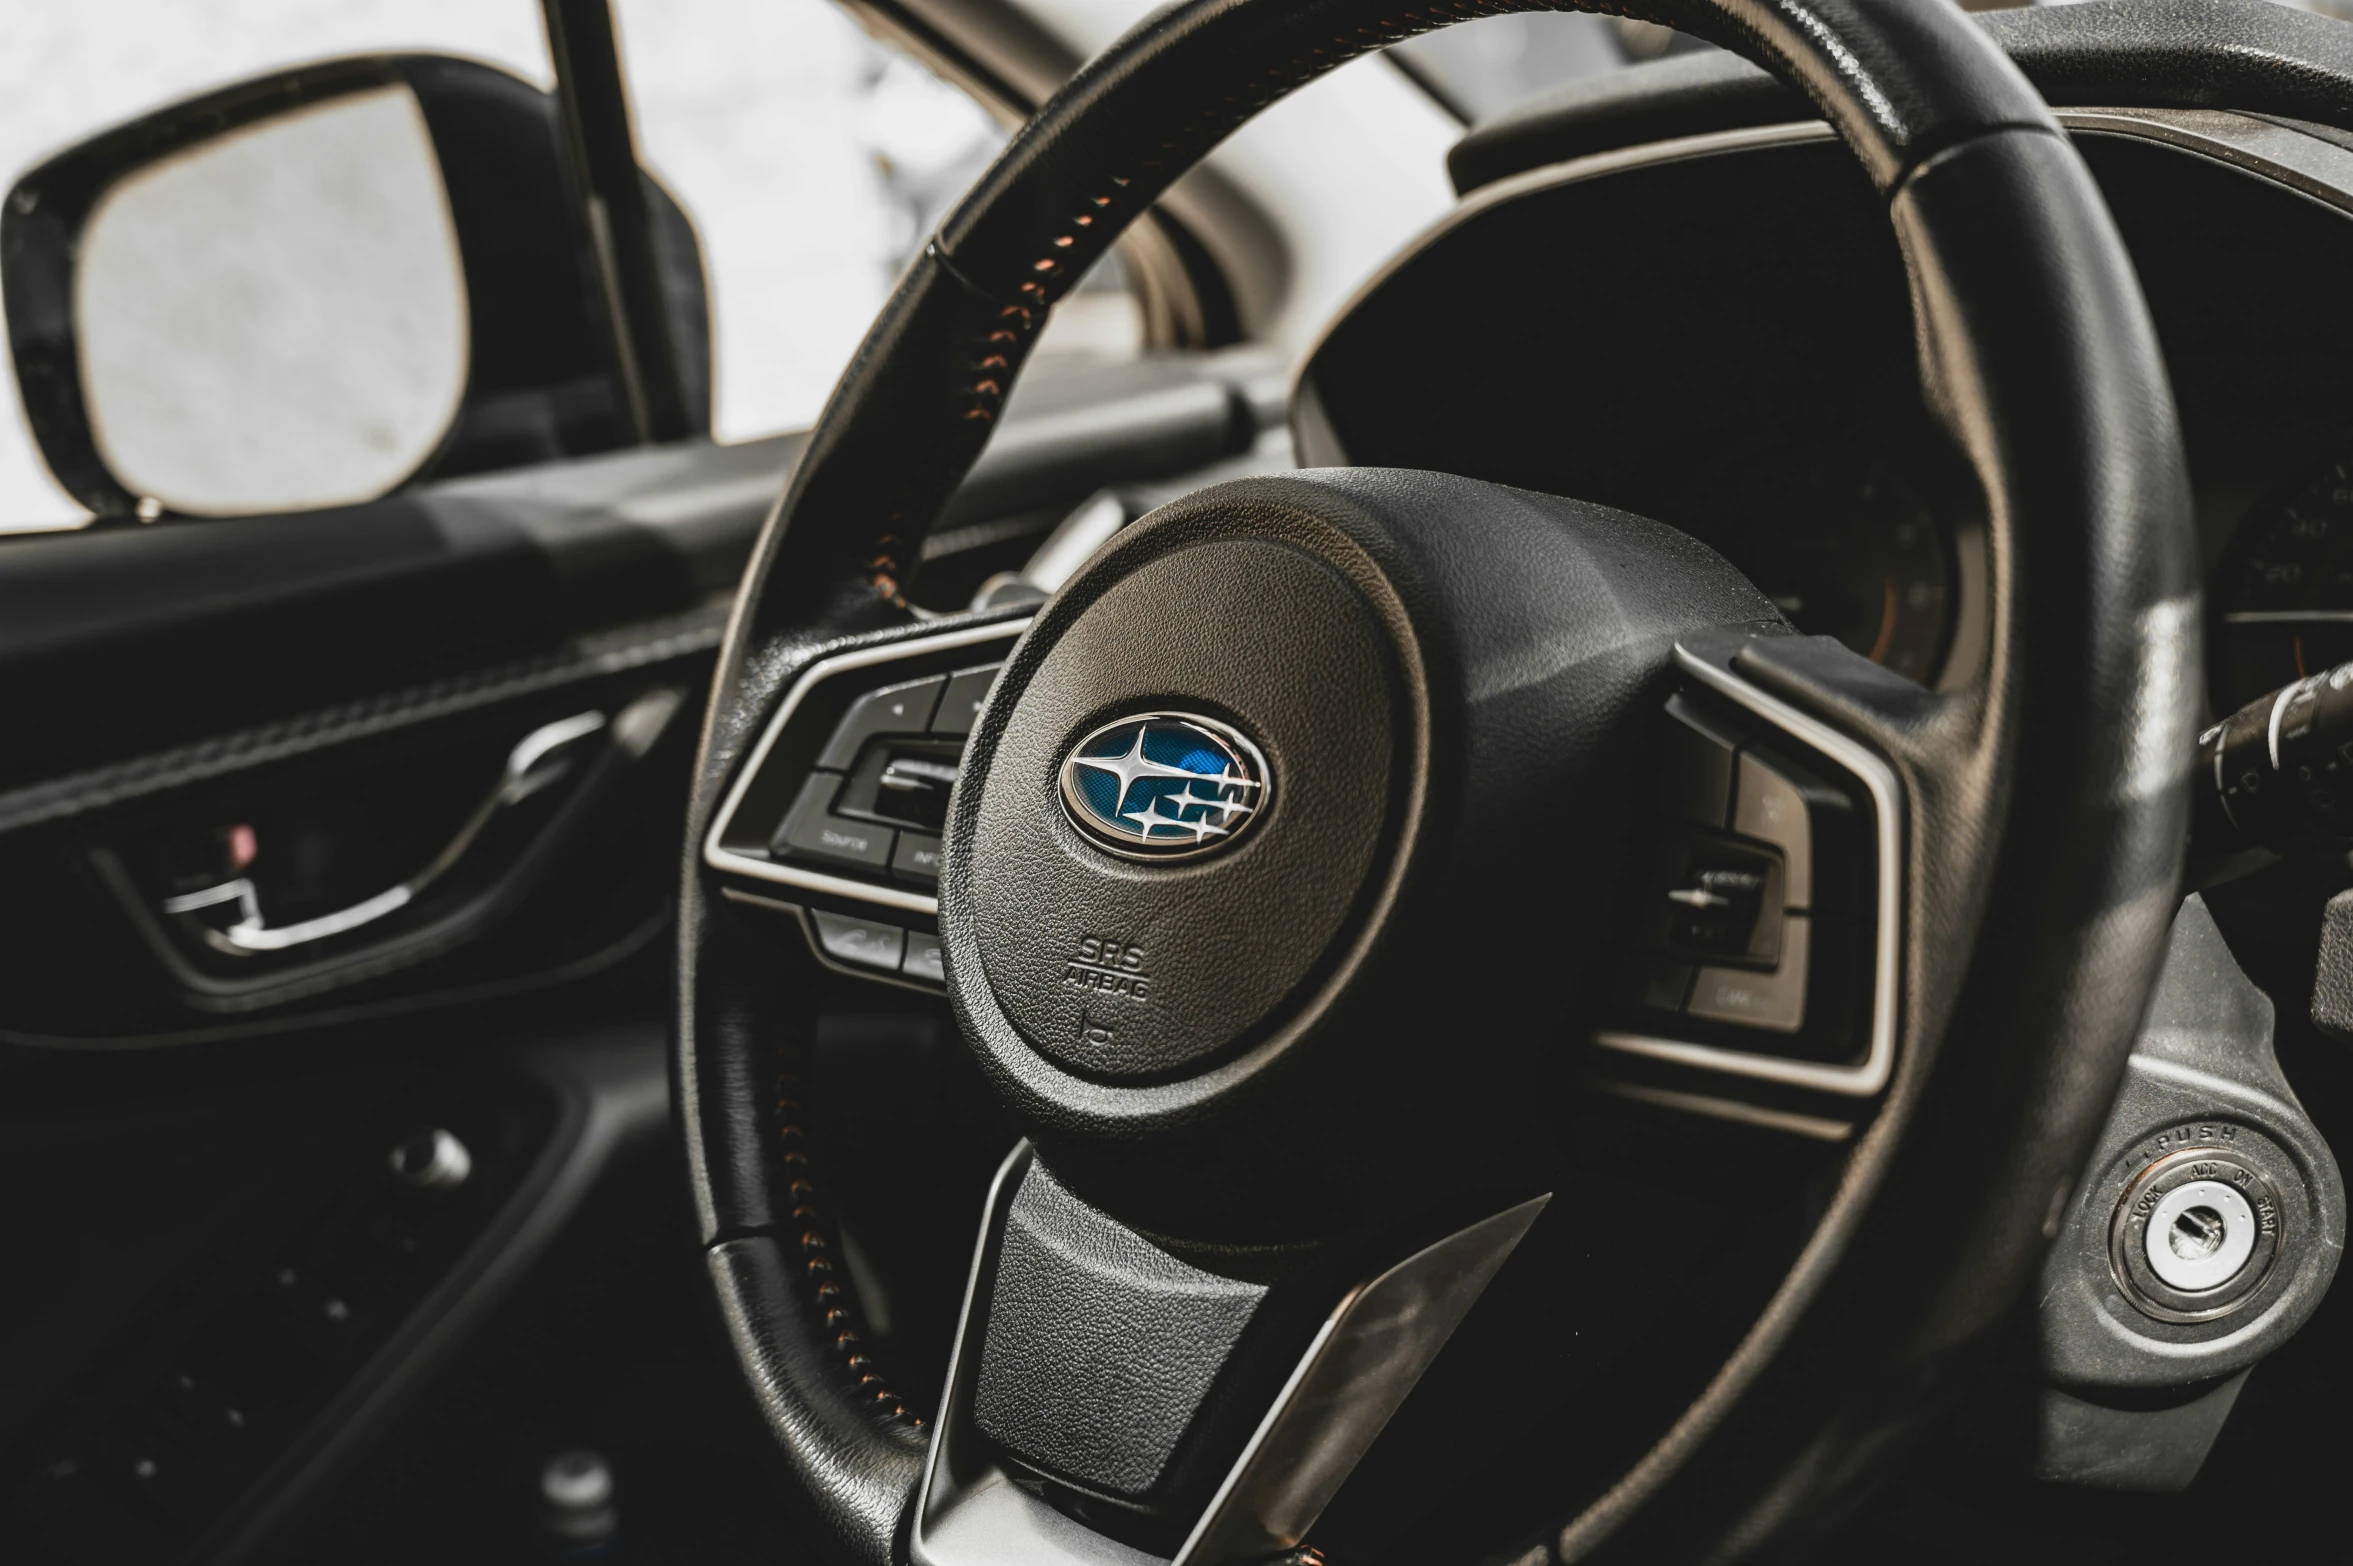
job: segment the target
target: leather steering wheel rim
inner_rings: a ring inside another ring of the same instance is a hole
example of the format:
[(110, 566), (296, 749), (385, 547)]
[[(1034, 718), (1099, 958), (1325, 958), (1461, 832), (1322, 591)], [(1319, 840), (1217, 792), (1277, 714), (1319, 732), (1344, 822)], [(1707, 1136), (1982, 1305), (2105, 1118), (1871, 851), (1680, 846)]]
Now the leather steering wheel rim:
[[(2180, 880), (2200, 655), (2188, 486), (2162, 361), (2128, 258), (2088, 173), (2033, 89), (1986, 37), (1943, 0), (1669, 0), (1603, 8), (1695, 33), (1748, 56), (1805, 91), (1882, 193), (1911, 278), (1924, 387), (1984, 489), (1993, 603), (1988, 663), (1968, 690), (1938, 696), (1802, 638), (1756, 641), (1727, 656), (1737, 674), (1882, 756), (1904, 792), (1899, 1045), (1887, 1090), (1793, 1272), (1699, 1401), (1560, 1535), (1563, 1556), (1610, 1546), (1647, 1556), (1742, 1553), (1815, 1513), (1982, 1348), (2031, 1275), (2105, 1113), (2160, 959)], [(925, 532), (980, 449), (1050, 306), (1179, 175), (1255, 112), (1349, 58), (1461, 19), (1552, 7), (1477, 0), (1406, 8), (1355, 0), (1191, 0), (1150, 18), (1092, 62), (1022, 130), (904, 275), (830, 401), (747, 569), (709, 705), (687, 841), (699, 849), (717, 803), (786, 690), (818, 657), (923, 633), (902, 594)], [(796, 1059), (810, 1022), (769, 941), (739, 926), (698, 852), (690, 852), (681, 893), (676, 1067), (694, 1201), (719, 1304), (753, 1389), (824, 1532), (847, 1559), (901, 1560), (929, 1429), (865, 1355), (807, 1153)]]

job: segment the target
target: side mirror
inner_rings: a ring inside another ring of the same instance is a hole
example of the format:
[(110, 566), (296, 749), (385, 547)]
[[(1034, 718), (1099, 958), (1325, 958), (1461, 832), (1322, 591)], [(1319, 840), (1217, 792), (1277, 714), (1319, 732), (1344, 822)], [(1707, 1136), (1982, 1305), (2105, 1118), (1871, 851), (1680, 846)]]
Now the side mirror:
[[(551, 94), (485, 64), (432, 54), (351, 58), (285, 71), (165, 108), (77, 145), (23, 175), (0, 210), (0, 288), (26, 416), (59, 482), (101, 518), (253, 514), (360, 503), (415, 481), (610, 449), (633, 439), (605, 290)], [(648, 178), (668, 327), (693, 429), (709, 428), (709, 310), (699, 247), (685, 214)]]

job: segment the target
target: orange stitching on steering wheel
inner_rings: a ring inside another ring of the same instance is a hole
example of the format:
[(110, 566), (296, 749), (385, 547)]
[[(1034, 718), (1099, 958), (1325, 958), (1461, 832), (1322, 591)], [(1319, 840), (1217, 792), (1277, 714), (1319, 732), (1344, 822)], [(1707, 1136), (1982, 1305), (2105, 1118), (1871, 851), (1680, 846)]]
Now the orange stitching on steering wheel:
[(854, 1291), (836, 1272), (831, 1243), (817, 1200), (818, 1190), (809, 1173), (808, 1134), (803, 1124), (802, 1085), (797, 1073), (787, 1069), (778, 1073), (775, 1103), (777, 1141), (783, 1149), (779, 1160), (794, 1173), (785, 1190), (794, 1203), (788, 1217), (801, 1227), (793, 1243), (798, 1244), (802, 1276), (810, 1281), (811, 1295), (843, 1365), (882, 1413), (922, 1429), (926, 1420), (911, 1410), (903, 1397), (891, 1391), (870, 1356), (862, 1351)]

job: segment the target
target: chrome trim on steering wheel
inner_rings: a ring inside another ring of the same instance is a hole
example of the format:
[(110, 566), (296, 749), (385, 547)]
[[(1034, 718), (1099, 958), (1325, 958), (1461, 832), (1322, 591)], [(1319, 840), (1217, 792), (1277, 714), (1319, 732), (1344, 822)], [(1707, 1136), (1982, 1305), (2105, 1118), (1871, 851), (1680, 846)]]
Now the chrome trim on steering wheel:
[(754, 777), (759, 773), (787, 722), (811, 690), (825, 678), (845, 672), (995, 640), (1014, 641), (1030, 626), (1029, 618), (991, 623), (837, 655), (815, 663), (797, 679), (741, 767), (716, 813), (703, 845), (704, 862), (712, 869), (780, 884), (851, 898), (899, 910), (937, 916), (937, 898), (738, 853), (723, 846), (723, 839)]
[(1892, 1073), (1896, 1044), (1903, 802), (1896, 776), (1883, 760), (1855, 741), (1678, 644), (1674, 660), (1682, 673), (1838, 764), (1863, 783), (1872, 798), (1877, 857), (1872, 1011), (1868, 1046), (1860, 1063), (1844, 1065), (1793, 1060), (1735, 1049), (1614, 1030), (1597, 1031), (1593, 1041), (1603, 1048), (1762, 1081), (1855, 1097), (1873, 1096), (1885, 1087)]
[[(234, 957), (273, 953), (349, 933), (409, 906), (460, 862), (496, 815), (561, 780), (576, 764), (570, 748), (608, 728), (604, 712), (594, 709), (536, 728), (513, 747), (498, 781), (431, 861), (410, 877), (384, 891), (328, 913), (287, 925), (270, 926), (260, 905), (258, 888), (251, 877), (240, 876), (210, 887), (162, 900), (160, 912), (181, 917), (232, 904), (240, 915), (235, 923), (218, 928), (190, 919), (187, 927), (207, 946)], [(677, 692), (661, 692), (638, 703), (635, 712), (653, 698), (667, 703), (654, 723), (657, 730), (682, 699)]]

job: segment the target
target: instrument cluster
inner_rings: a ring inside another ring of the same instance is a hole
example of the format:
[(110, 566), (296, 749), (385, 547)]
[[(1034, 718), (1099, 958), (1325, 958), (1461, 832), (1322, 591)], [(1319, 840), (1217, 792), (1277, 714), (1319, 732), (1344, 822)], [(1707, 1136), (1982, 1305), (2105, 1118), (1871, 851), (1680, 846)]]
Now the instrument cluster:
[(1964, 616), (1983, 601), (1973, 579), (1982, 563), (1981, 528), (1946, 496), (1952, 491), (1898, 451), (1831, 437), (1743, 446), (1703, 464), (1667, 510), (1667, 518), (1712, 546), (1741, 569), (1802, 633), (1832, 636), (1874, 661), (1925, 684), (1938, 685), (1964, 635)]
[(2265, 692), (2353, 658), (2353, 453), (2347, 453), (2251, 510), (2240, 524), (2208, 591), (2213, 614), (2212, 708), (2224, 714)]

